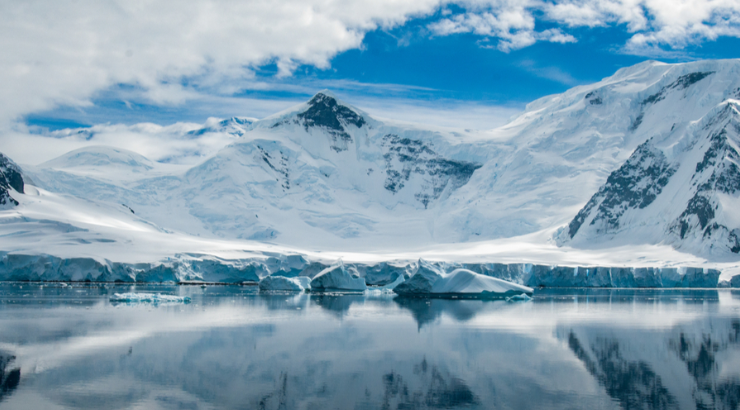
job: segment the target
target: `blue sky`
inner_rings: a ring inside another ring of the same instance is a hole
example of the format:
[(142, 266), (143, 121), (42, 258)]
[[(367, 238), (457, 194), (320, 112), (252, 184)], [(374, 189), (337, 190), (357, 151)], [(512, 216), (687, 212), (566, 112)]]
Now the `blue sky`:
[[(360, 36), (355, 43), (342, 44), (329, 34), (326, 41), (337, 41), (339, 45), (307, 56), (300, 51), (276, 52), (272, 58), (268, 47), (261, 58), (244, 57), (243, 64), (237, 59), (219, 65), (218, 58), (204, 52), (206, 62), (182, 67), (173, 75), (165, 63), (148, 77), (134, 71), (120, 74), (105, 66), (102, 70), (110, 77), (121, 77), (124, 81), (105, 81), (67, 102), (62, 97), (35, 110), (29, 109), (17, 118), (28, 126), (54, 129), (109, 123), (152, 122), (162, 124), (184, 121), (202, 122), (209, 117), (249, 116), (263, 117), (306, 99), (318, 90), (329, 88), (349, 102), (380, 116), (412, 121), (426, 121), (442, 117), (441, 124), (482, 128), (500, 125), (534, 99), (566, 90), (576, 85), (594, 82), (612, 74), (618, 69), (649, 59), (677, 62), (708, 58), (740, 58), (740, 41), (737, 37), (737, 10), (715, 12), (699, 22), (711, 28), (718, 28), (715, 35), (688, 35), (684, 38), (666, 37), (673, 20), (692, 28), (690, 15), (683, 24), (667, 10), (651, 10), (645, 5), (646, 24), (638, 18), (630, 20), (615, 14), (588, 14), (589, 21), (572, 20), (579, 14), (566, 9), (566, 16), (541, 4), (524, 10), (524, 16), (532, 19), (533, 25), (505, 22), (503, 32), (500, 26), (508, 9), (497, 4), (485, 6), (433, 5), (416, 15), (402, 15), (401, 22), (373, 23), (366, 29), (348, 28), (348, 33)], [(533, 33), (539, 40), (519, 44), (523, 35)], [(584, 10), (598, 9), (597, 2), (582, 2)], [(323, 38), (319, 35), (308, 47), (318, 47)], [(440, 22), (454, 23), (450, 29), (440, 30)], [(703, 2), (689, 2), (700, 10)], [(154, 97), (152, 89), (166, 90)], [(139, 63), (143, 72), (150, 68), (144, 63)], [(276, 50), (284, 46), (277, 43), (273, 46)], [(125, 51), (130, 56), (135, 48)]]

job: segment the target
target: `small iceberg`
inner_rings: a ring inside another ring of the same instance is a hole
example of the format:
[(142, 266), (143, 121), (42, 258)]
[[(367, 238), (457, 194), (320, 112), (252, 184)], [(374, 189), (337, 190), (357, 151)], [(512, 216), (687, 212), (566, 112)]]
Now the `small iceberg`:
[(367, 288), (365, 280), (357, 275), (351, 273), (342, 263), (328, 268), (322, 271), (314, 277), (310, 284), (311, 292), (364, 292)]
[(394, 294), (394, 289), (406, 280), (403, 276), (398, 276), (395, 280), (387, 285), (369, 288), (364, 292), (368, 295), (381, 295)]
[(448, 274), (441, 273), (435, 269), (431, 269), (427, 266), (423, 271), (421, 263), (419, 272), (403, 284), (398, 285), (394, 290), (399, 295), (414, 296), (489, 299), (499, 299), (519, 297), (523, 294), (527, 296), (533, 294), (533, 289), (528, 287), (473, 272), (466, 269), (457, 269)]
[(281, 276), (265, 276), (259, 283), (259, 290), (271, 292), (272, 291), (287, 292), (302, 292), (307, 289), (310, 289), (310, 278), (306, 277), (292, 277), (292, 278)]
[(420, 259), (418, 269), (415, 274), (408, 279), (393, 288), (394, 292), (400, 295), (423, 295), (430, 294), (435, 283), (444, 276), (441, 270), (432, 264)]
[(442, 295), (454, 295), (477, 296), (489, 298), (494, 298), (498, 297), (502, 298), (517, 295), (522, 293), (527, 294), (532, 294), (534, 289), (496, 278), (478, 274), (466, 269), (457, 269), (436, 281), (433, 286), (431, 293)]
[(191, 302), (191, 297), (169, 295), (158, 293), (115, 293), (110, 299), (111, 302), (128, 303), (151, 303), (155, 304), (174, 303), (184, 303), (186, 304)]
[(532, 300), (532, 298), (528, 295), (525, 293), (520, 294), (505, 298), (506, 302), (514, 303), (515, 302), (523, 302)]

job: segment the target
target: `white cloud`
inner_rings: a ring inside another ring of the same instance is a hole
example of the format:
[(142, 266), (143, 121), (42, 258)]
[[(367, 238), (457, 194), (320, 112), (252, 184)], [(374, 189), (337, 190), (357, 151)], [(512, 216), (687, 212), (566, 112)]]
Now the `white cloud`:
[(239, 1), (222, 0), (173, 2), (162, 0), (82, 0), (71, 2), (51, 0), (0, 1), (0, 121), (5, 123), (27, 113), (48, 109), (60, 104), (85, 105), (94, 93), (118, 83), (133, 84), (142, 88), (153, 102), (168, 104), (178, 103), (191, 97), (190, 91), (180, 85), (183, 78), (193, 78), (205, 85), (216, 75), (221, 83), (249, 77), (250, 68), (272, 61), (276, 62), (281, 75), (288, 75), (298, 62), (323, 68), (328, 67), (329, 59), (339, 52), (360, 46), (365, 32), (380, 27), (391, 27), (403, 23), (412, 16), (427, 14), (438, 8), (438, 0), (267, 0)]
[(417, 100), (395, 99), (363, 99), (358, 101), (358, 107), (369, 113), (372, 117), (426, 125), (462, 129), (492, 129), (506, 124), (515, 116), (523, 112), (523, 107), (468, 102), (462, 101), (445, 101), (423, 102)]
[[(82, 129), (67, 129), (39, 134), (32, 134), (22, 126), (4, 133), (2, 140), (3, 152), (21, 165), (37, 165), (79, 148), (101, 145), (125, 149), (136, 152), (152, 160), (192, 165), (198, 163), (234, 141), (236, 137), (223, 133), (207, 133), (196, 137), (186, 133), (201, 128), (204, 124), (180, 122), (165, 126), (150, 123), (126, 124), (101, 124)], [(484, 104), (461, 101), (445, 101), (423, 102), (398, 98), (372, 98), (348, 98), (344, 100), (377, 118), (442, 127), (464, 129), (490, 129), (506, 124), (514, 116), (522, 112), (523, 107)], [(237, 104), (242, 108), (264, 109), (265, 102), (270, 108), (270, 114), (293, 105), (296, 101), (263, 101), (259, 100), (224, 98), (225, 101), (211, 101), (216, 104)], [(210, 118), (205, 124), (214, 123), (220, 119)]]
[(536, 31), (535, 20), (539, 19), (570, 28), (603, 26), (619, 24), (625, 24), (629, 32), (634, 33), (625, 46), (625, 51), (637, 54), (644, 54), (664, 46), (680, 50), (689, 44), (715, 39), (721, 36), (740, 37), (740, 2), (736, 0), (572, 0), (556, 1), (532, 0), (519, 1), (503, 0), (461, 0), (460, 4), (467, 7), (466, 13), (450, 15), (429, 25), (429, 29), (437, 35), (450, 35), (458, 33), (471, 33), (498, 39), (497, 48), (506, 52), (528, 46), (538, 41), (575, 42), (574, 37), (557, 29)]
[[(437, 36), (471, 32), (483, 38), (482, 47), (491, 44), (503, 51), (519, 49), (541, 41), (572, 42), (577, 40), (566, 31), (571, 28), (624, 24), (633, 35), (625, 47), (626, 53), (645, 54), (668, 47), (678, 49), (692, 43), (715, 39), (719, 36), (740, 36), (740, 2), (736, 0), (318, 0), (185, 0), (175, 3), (163, 0), (80, 0), (74, 1), (42, 0), (0, 1), (0, 128), (26, 114), (50, 109), (60, 105), (85, 107), (100, 92), (118, 84), (132, 85), (142, 97), (155, 104), (171, 106), (202, 97), (206, 94), (227, 96), (245, 89), (257, 89), (265, 84), (256, 78), (252, 69), (268, 62), (276, 63), (279, 76), (288, 77), (299, 63), (327, 69), (331, 57), (343, 51), (360, 47), (365, 34), (372, 29), (397, 27), (412, 18), (439, 14), (439, 19), (428, 26)], [(560, 28), (539, 29), (537, 21), (543, 21)], [(457, 14), (448, 5), (454, 3), (465, 11)]]
[(536, 76), (557, 82), (571, 87), (579, 84), (579, 81), (566, 72), (557, 67), (551, 66), (544, 66), (546, 67), (538, 66), (533, 60), (525, 60), (518, 63), (519, 67)]

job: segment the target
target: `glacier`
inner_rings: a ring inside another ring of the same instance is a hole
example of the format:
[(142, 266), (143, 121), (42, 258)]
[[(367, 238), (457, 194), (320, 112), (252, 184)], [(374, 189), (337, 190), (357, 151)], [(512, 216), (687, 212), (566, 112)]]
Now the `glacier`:
[[(439, 261), (446, 274), (458, 268), (527, 286), (656, 287), (714, 287), (740, 273), (738, 144), (740, 83), (740, 60), (711, 60), (677, 64), (650, 61), (619, 70), (611, 77), (535, 101), (508, 124), (493, 130), (466, 130), (430, 127), (373, 117), (327, 91), (320, 91), (306, 102), (266, 118), (209, 119), (205, 124), (111, 125), (55, 131), (49, 137), (74, 141), (82, 147), (33, 164), (16, 164), (5, 154), (0, 159), (0, 280), (143, 281), (257, 283), (266, 276), (313, 277), (342, 260), (365, 285), (383, 286), (404, 278), (399, 289), (411, 288), (418, 258)], [(155, 152), (102, 144), (121, 134), (159, 141), (168, 149)]]

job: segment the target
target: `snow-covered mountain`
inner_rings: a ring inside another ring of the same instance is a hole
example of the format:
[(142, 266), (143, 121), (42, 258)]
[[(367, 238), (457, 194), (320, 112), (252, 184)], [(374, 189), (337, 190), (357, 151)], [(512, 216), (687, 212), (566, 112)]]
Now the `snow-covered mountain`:
[(664, 241), (683, 249), (704, 254), (722, 255), (740, 253), (740, 176), (738, 147), (740, 143), (740, 101), (728, 100), (711, 111), (700, 120), (680, 130), (654, 136), (640, 146), (620, 168), (611, 173), (606, 182), (569, 224), (563, 239), (578, 242), (641, 242), (656, 243)]
[[(324, 90), (305, 103), (260, 120), (239, 117), (196, 125), (161, 127), (147, 124), (116, 131), (168, 147), (163, 141), (176, 141), (177, 154), (161, 153), (149, 158), (134, 144), (127, 150), (111, 144), (105, 127), (55, 132), (54, 138), (75, 138), (85, 146), (39, 165), (23, 165), (23, 175), (38, 195), (9, 194), (20, 203), (0, 219), (18, 221), (8, 215), (80, 226), (93, 220), (61, 208), (57, 217), (48, 214), (51, 202), (84, 207), (121, 221), (109, 226), (138, 226), (154, 235), (179, 235), (184, 240), (166, 241), (171, 250), (184, 243), (182, 252), (194, 252), (205, 241), (227, 241), (230, 249), (254, 247), (255, 241), (308, 251), (366, 252), (383, 255), (453, 247), (459, 255), (537, 255), (539, 263), (572, 260), (562, 254), (580, 255), (592, 263), (612, 263), (606, 255), (637, 255), (650, 248), (658, 260), (680, 259), (737, 264), (740, 259), (738, 199), (738, 101), (740, 97), (740, 59), (670, 65), (651, 61), (626, 68), (599, 82), (536, 100), (506, 126), (486, 131), (442, 129), (375, 118)], [(32, 251), (34, 243), (4, 240), (3, 249)], [(132, 236), (121, 235), (112, 240), (136, 242)], [(638, 256), (623, 263), (644, 263)], [(12, 229), (0, 229), (15, 239)], [(528, 245), (514, 249), (512, 243)]]
[(14, 191), (18, 194), (24, 194), (24, 183), (20, 169), (13, 161), (1, 154), (0, 155), (0, 209), (7, 209), (18, 205), (18, 201), (13, 198), (10, 192)]

